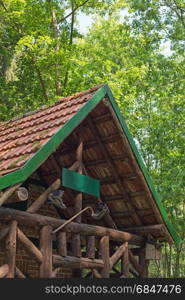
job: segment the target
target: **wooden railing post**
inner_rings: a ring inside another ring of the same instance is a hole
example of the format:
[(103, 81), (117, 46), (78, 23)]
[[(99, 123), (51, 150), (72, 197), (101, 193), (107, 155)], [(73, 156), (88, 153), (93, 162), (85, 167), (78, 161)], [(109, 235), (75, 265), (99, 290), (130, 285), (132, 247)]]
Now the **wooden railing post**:
[(8, 278), (14, 278), (15, 274), (16, 260), (16, 247), (17, 225), (17, 221), (13, 220), (15, 221), (11, 221), (10, 228), (8, 235), (6, 239), (6, 251), (7, 261), (9, 268), (7, 275)]
[(128, 248), (128, 244), (126, 241), (126, 248), (124, 252), (123, 253), (121, 263), (121, 272), (123, 277), (128, 278), (129, 276), (129, 257)]
[(110, 266), (110, 259), (109, 254), (110, 256), (109, 252), (110, 254), (109, 247), (109, 237), (107, 236), (105, 236), (100, 239), (100, 241), (99, 246), (101, 258), (102, 258), (104, 265), (103, 269), (101, 271), (101, 276), (104, 278), (109, 278)]
[(60, 232), (57, 235), (57, 240), (58, 254), (64, 257), (67, 256), (67, 243), (66, 236), (66, 232), (62, 232), (64, 231)]
[(42, 258), (42, 262), (40, 268), (40, 277), (43, 277), (48, 278), (52, 277), (52, 227), (49, 225), (47, 225), (42, 227), (40, 237), (40, 249), (43, 257)]

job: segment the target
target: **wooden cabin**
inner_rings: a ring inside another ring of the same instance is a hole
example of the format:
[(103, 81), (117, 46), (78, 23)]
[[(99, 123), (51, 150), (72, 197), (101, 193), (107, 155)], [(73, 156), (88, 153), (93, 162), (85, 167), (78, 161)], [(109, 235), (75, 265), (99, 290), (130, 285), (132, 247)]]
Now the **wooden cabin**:
[(164, 243), (178, 243), (179, 239), (154, 188), (143, 161), (137, 149), (108, 85), (101, 85), (65, 98), (61, 99), (49, 107), (44, 107), (18, 118), (0, 124), (0, 265), (0, 277), (14, 278), (37, 277), (89, 277), (94, 278), (123, 277), (148, 277), (148, 270), (149, 260), (160, 259), (160, 249)]

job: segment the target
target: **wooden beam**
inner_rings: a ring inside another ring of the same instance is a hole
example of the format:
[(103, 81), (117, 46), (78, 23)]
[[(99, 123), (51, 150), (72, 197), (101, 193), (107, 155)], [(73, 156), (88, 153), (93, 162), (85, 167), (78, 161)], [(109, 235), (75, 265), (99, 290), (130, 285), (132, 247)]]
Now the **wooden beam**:
[[(82, 235), (92, 235), (101, 237), (107, 235), (109, 236), (111, 240), (120, 241), (122, 242), (127, 241), (131, 244), (138, 245), (144, 244), (146, 239), (140, 236), (133, 234), (121, 231), (103, 227), (99, 226), (95, 226), (86, 224), (81, 224), (74, 222), (72, 222), (66, 226), (65, 229), (66, 232), (79, 233)], [(8, 208), (0, 208), (0, 220), (6, 221), (17, 220), (21, 224), (29, 226), (35, 226), (40, 227), (46, 225), (52, 225), (55, 229), (66, 222), (66, 220), (57, 219), (52, 217), (49, 217), (37, 214), (31, 214), (27, 212), (17, 210)]]
[[(39, 210), (42, 205), (44, 204), (47, 199), (48, 195), (53, 191), (61, 187), (61, 182), (60, 178), (57, 178), (41, 195), (37, 198), (27, 210), (27, 212), (32, 213), (33, 213)], [(75, 170), (78, 164), (79, 167), (79, 163), (77, 162), (76, 162), (72, 164), (72, 166), (68, 169), (73, 170)]]
[(40, 249), (43, 257), (42, 262), (40, 266), (40, 277), (48, 278), (52, 277), (52, 227), (49, 225), (45, 225), (47, 226), (43, 226), (40, 233)]
[(8, 274), (9, 268), (8, 264), (5, 264), (1, 266), (0, 269), (0, 278), (3, 278)]
[(22, 182), (17, 184), (13, 186), (12, 186), (9, 188), (5, 190), (5, 192), (1, 195), (0, 200), (0, 206), (14, 193), (17, 189), (18, 188), (22, 185)]
[(117, 261), (123, 256), (123, 254), (126, 250), (128, 246), (128, 243), (126, 242), (122, 244), (111, 257), (110, 260), (110, 266), (111, 270), (112, 268)]
[(15, 273), (18, 278), (26, 278), (26, 277), (18, 267), (15, 268)]
[(36, 260), (39, 264), (43, 262), (42, 261), (43, 257), (41, 252), (40, 251), (26, 236), (18, 227), (17, 231), (17, 235), (18, 239), (21, 243), (23, 247), (26, 251), (27, 252), (36, 259)]
[(162, 234), (162, 236), (165, 232), (165, 226), (162, 224), (155, 224), (157, 225), (153, 225), (143, 226), (135, 227), (121, 228), (125, 231), (138, 234), (147, 235), (150, 233), (151, 234), (155, 234), (159, 235)]
[(110, 259), (109, 254), (110, 256), (109, 247), (109, 236), (105, 236), (101, 238), (99, 243), (100, 255), (103, 261), (104, 265), (103, 269), (101, 271), (101, 276), (104, 278), (109, 278), (110, 266)]
[(100, 259), (95, 259), (81, 258), (70, 256), (63, 257), (58, 255), (53, 255), (53, 263), (55, 267), (60, 266), (61, 266), (74, 269), (83, 269), (85, 268), (90, 269), (94, 269), (94, 268), (98, 269), (102, 269), (104, 266), (104, 264), (102, 260)]
[(10, 228), (8, 235), (6, 239), (6, 253), (7, 261), (9, 268), (7, 276), (9, 278), (14, 278), (15, 276), (15, 271), (16, 253), (16, 244), (17, 226), (17, 221), (13, 220), (15, 221), (11, 221)]
[(28, 211), (26, 212), (33, 213), (39, 210), (40, 207), (44, 204), (47, 199), (48, 195), (53, 191), (59, 188), (61, 184), (61, 182), (60, 178), (57, 178), (41, 195), (35, 200), (27, 210)]
[(129, 198), (129, 197), (125, 191), (124, 184), (124, 182), (120, 180), (120, 178), (118, 174), (117, 173), (116, 167), (113, 160), (109, 154), (101, 139), (101, 137), (96, 129), (95, 125), (93, 122), (91, 117), (89, 115), (88, 119), (88, 122), (91, 130), (93, 134), (96, 138), (98, 144), (104, 157), (107, 162), (108, 165), (111, 170), (114, 177), (121, 193), (127, 201), (126, 204), (128, 208), (128, 210), (132, 209), (133, 213), (132, 212), (132, 217), (134, 221), (137, 225), (142, 225), (142, 223), (140, 219), (132, 202)]

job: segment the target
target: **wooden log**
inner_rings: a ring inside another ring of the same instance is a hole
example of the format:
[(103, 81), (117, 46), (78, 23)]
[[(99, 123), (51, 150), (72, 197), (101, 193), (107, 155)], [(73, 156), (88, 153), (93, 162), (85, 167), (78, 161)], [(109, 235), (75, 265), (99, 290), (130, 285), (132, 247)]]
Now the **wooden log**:
[(72, 248), (72, 252), (73, 256), (80, 257), (81, 257), (81, 241), (80, 234), (73, 234), (72, 238), (72, 242), (71, 246)]
[[(44, 204), (47, 199), (48, 195), (53, 191), (59, 188), (60, 188), (61, 184), (61, 179), (59, 178), (57, 178), (41, 195), (37, 198), (27, 210), (27, 212), (32, 213), (34, 213), (39, 210), (42, 205)], [(79, 166), (79, 162), (76, 162), (72, 164), (72, 166), (68, 169), (71, 170), (76, 170), (77, 166)]]
[(44, 204), (47, 199), (48, 195), (53, 191), (59, 188), (61, 184), (61, 182), (60, 178), (58, 178), (36, 199), (27, 210), (27, 212), (32, 213), (33, 213), (39, 210), (40, 207)]
[(143, 226), (135, 227), (123, 228), (123, 230), (124, 230), (131, 233), (142, 234), (142, 235), (155, 234), (159, 235), (162, 234), (162, 236), (165, 232), (165, 226), (162, 224), (157, 224), (153, 225)]
[(63, 257), (58, 255), (53, 255), (53, 263), (55, 267), (60, 266), (66, 267), (74, 269), (84, 269), (82, 268), (92, 269), (96, 268), (97, 269), (102, 269), (104, 265), (103, 261), (100, 259), (94, 259), (94, 260), (86, 258), (81, 258), (70, 256)]
[(1, 266), (0, 269), (0, 278), (2, 278), (6, 276), (8, 274), (9, 268), (8, 264), (5, 264)]
[(121, 258), (124, 252), (127, 248), (128, 247), (128, 243), (126, 242), (122, 244), (116, 251), (112, 256), (110, 259), (110, 266), (111, 270), (112, 268), (117, 261)]
[(18, 278), (26, 278), (26, 277), (18, 267), (15, 268), (15, 273)]
[(42, 262), (40, 266), (40, 277), (48, 278), (52, 277), (52, 227), (48, 225), (46, 225), (41, 229), (40, 240), (40, 247), (43, 259), (42, 258)]
[(95, 269), (93, 269), (92, 272), (94, 277), (97, 278), (102, 278), (101, 274)]
[(87, 236), (86, 243), (86, 254), (87, 258), (94, 259), (95, 257), (95, 236)]
[(58, 250), (58, 254), (64, 257), (67, 256), (67, 243), (66, 236), (66, 232), (59, 232), (57, 236), (57, 242)]
[[(99, 226), (95, 226), (86, 224), (81, 224), (72, 222), (66, 226), (65, 229), (66, 232), (80, 233), (82, 235), (93, 235), (99, 237), (105, 236), (105, 235), (109, 236), (111, 240), (120, 241), (122, 242), (127, 241), (131, 244), (138, 245), (143, 245), (146, 239), (137, 235), (125, 232), (112, 229)], [(15, 219), (20, 223), (29, 226), (38, 226), (40, 227), (46, 225), (50, 225), (56, 228), (65, 223), (67, 220), (62, 220), (50, 217), (43, 216), (38, 214), (31, 214), (26, 212), (13, 209), (5, 208), (0, 208), (0, 219), (4, 221), (10, 221)]]
[(38, 248), (30, 241), (22, 231), (18, 228), (17, 231), (17, 235), (18, 239), (21, 243), (23, 247), (26, 251), (27, 252), (36, 259), (36, 260), (39, 264), (42, 263), (42, 254)]
[(139, 255), (139, 264), (142, 266), (143, 270), (142, 274), (140, 274), (140, 277), (147, 278), (148, 276), (148, 266), (149, 262), (150, 261), (146, 260), (145, 255), (145, 248), (143, 247), (140, 252)]
[(13, 194), (16, 190), (17, 189), (22, 185), (22, 181), (21, 183), (19, 183), (7, 189), (6, 190), (1, 196), (0, 199), (0, 206)]
[(16, 244), (17, 226), (17, 221), (13, 220), (15, 221), (11, 221), (10, 228), (8, 235), (6, 239), (6, 253), (7, 261), (9, 268), (7, 276), (9, 278), (14, 278), (15, 274), (15, 270), (16, 254)]
[(129, 251), (129, 258), (132, 265), (139, 274), (140, 275), (144, 274), (143, 273), (143, 268), (138, 262), (130, 250)]
[(3, 227), (0, 231), (0, 241), (7, 235), (10, 229), (10, 227), (8, 226)]
[(102, 258), (104, 265), (103, 269), (101, 271), (101, 276), (104, 278), (109, 278), (110, 266), (109, 249), (109, 237), (107, 236), (105, 236), (100, 239), (99, 247), (100, 251), (100, 254)]
[(128, 247), (128, 243), (125, 244), (127, 244), (126, 247), (125, 251), (123, 252), (121, 264), (121, 272), (124, 277), (127, 278), (129, 277), (129, 260)]

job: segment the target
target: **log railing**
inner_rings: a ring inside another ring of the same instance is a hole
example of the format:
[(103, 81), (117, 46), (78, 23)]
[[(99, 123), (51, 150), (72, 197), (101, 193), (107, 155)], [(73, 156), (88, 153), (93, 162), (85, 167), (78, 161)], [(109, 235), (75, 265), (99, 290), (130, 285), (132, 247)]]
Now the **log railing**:
[[(16, 240), (18, 239), (21, 244), (28, 255), (35, 259), (40, 268), (40, 277), (55, 277), (61, 266), (79, 270), (86, 269), (90, 269), (92, 277), (99, 278), (108, 278), (116, 263), (121, 259), (121, 269), (119, 277), (129, 277), (130, 263), (135, 270), (139, 277), (147, 273), (141, 265), (142, 257), (137, 260), (133, 254), (128, 248), (128, 244), (131, 244), (143, 247), (145, 242), (144, 238), (138, 235), (104, 227), (72, 222), (63, 227), (61, 232), (60, 230), (53, 235), (54, 230), (63, 224), (67, 221), (37, 214), (8, 208), (0, 207), (0, 221), (9, 222), (9, 231), (6, 238), (6, 253), (7, 263), (0, 267), (0, 277), (15, 277), (23, 278), (26, 276), (16, 266)], [(19, 228), (20, 225), (35, 226), (40, 229), (40, 248), (36, 247), (30, 239)], [(78, 247), (79, 251), (74, 252), (74, 248), (71, 248), (71, 243), (77, 235), (78, 237)], [(118, 246), (110, 256), (110, 243)], [(53, 240), (56, 240), (57, 250), (57, 254), (53, 254)], [(71, 236), (70, 240), (66, 240), (69, 232)], [(8, 227), (3, 227), (3, 232)], [(82, 248), (86, 251), (82, 253)]]

